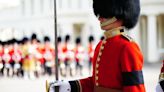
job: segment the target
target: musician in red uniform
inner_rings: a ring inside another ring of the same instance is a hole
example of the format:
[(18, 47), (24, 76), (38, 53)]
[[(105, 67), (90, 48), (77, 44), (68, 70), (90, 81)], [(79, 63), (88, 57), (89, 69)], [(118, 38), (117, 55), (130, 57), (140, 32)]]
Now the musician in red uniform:
[(75, 53), (76, 69), (76, 76), (79, 72), (81, 76), (83, 75), (83, 71), (84, 61), (85, 54), (84, 49), (81, 43), (81, 38), (79, 37), (77, 37), (75, 43), (76, 43), (75, 50), (74, 49)]
[(66, 35), (65, 38), (65, 40), (63, 48), (63, 53), (65, 56), (64, 60), (65, 66), (65, 72), (64, 76), (67, 76), (69, 72), (70, 76), (71, 76), (75, 75), (73, 73), (74, 68), (75, 70), (75, 66), (74, 57), (75, 57), (74, 52), (74, 47), (70, 41), (71, 41), (71, 39), (70, 35)]
[(105, 31), (104, 34), (105, 38), (104, 40), (99, 42), (95, 50), (93, 61), (93, 75), (90, 77), (78, 80), (70, 81), (69, 82), (65, 81), (58, 81), (50, 85), (49, 90), (48, 92), (55, 92), (54, 90), (54, 86), (59, 86), (59, 92), (146, 92), (145, 89), (142, 71), (143, 63), (143, 57), (141, 52), (138, 46), (133, 40), (133, 39), (124, 33), (124, 29), (130, 29), (134, 27), (136, 25), (140, 11), (140, 4), (139, 0), (93, 0), (93, 5), (94, 13), (98, 18), (99, 22), (100, 20), (101, 29)]
[(21, 65), (22, 61), (21, 63), (22, 57), (22, 53), (20, 49), (20, 47), (17, 40), (15, 39), (13, 39), (14, 43), (13, 41), (13, 52), (12, 57), (11, 57), (14, 63), (13, 68), (13, 75), (15, 75), (19, 77), (19, 76), (23, 76), (21, 74)]
[(94, 38), (91, 34), (91, 36), (89, 36), (88, 43), (89, 41), (88, 45), (88, 49), (89, 63), (89, 74), (91, 74), (92, 68), (92, 64), (94, 52), (95, 47), (94, 44)]
[(43, 57), (45, 61), (44, 68), (45, 66), (45, 74), (48, 74), (50, 77), (52, 74), (52, 68), (54, 65), (54, 54), (55, 56), (54, 48), (50, 41), (51, 41), (49, 37), (45, 36), (44, 39), (44, 44), (45, 42), (44, 49)]
[(4, 66), (2, 57), (4, 52), (3, 46), (3, 42), (0, 41), (0, 77), (3, 76), (3, 72)]
[(163, 61), (163, 65), (161, 69), (161, 72), (159, 78), (159, 82), (156, 88), (156, 92), (164, 92), (164, 59)]
[(62, 37), (60, 36), (59, 35), (57, 39), (58, 43), (57, 42), (58, 46), (58, 60), (59, 64), (60, 74), (63, 76), (65, 76), (65, 70), (64, 72), (65, 68), (65, 63), (64, 62), (65, 58), (65, 54), (63, 52), (63, 48)]

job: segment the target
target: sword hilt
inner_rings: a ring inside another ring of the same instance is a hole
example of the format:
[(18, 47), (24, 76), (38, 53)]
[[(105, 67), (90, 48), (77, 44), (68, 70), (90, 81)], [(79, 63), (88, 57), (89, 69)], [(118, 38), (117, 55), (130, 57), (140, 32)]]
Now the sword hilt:
[(55, 92), (59, 92), (59, 86), (54, 86)]

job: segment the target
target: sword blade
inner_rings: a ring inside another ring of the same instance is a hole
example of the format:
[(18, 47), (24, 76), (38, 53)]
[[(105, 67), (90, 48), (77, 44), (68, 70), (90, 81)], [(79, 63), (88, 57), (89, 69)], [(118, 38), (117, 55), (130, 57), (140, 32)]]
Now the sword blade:
[(57, 44), (58, 46), (57, 37), (57, 13), (56, 4), (56, 0), (54, 0), (54, 30), (55, 36), (54, 34), (55, 38), (54, 37), (55, 41), (55, 76), (57, 78), (55, 78), (57, 82), (59, 80), (58, 69), (58, 48)]

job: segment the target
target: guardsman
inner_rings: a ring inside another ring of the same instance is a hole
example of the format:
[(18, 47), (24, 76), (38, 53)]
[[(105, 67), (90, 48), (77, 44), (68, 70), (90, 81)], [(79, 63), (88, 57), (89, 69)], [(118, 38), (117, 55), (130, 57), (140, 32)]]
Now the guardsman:
[(44, 39), (44, 52), (43, 56), (45, 61), (45, 73), (49, 75), (50, 77), (52, 74), (52, 68), (54, 65), (54, 54), (55, 56), (54, 48), (50, 41), (51, 41), (49, 37), (47, 36), (45, 36)]
[(74, 56), (74, 46), (70, 43), (71, 37), (70, 39), (70, 35), (66, 35), (65, 38), (65, 42), (63, 48), (63, 52), (65, 56), (64, 62), (65, 64), (65, 73), (67, 73), (63, 76), (67, 76), (68, 71), (71, 77), (72, 75), (73, 77), (73, 71), (75, 67)]
[(4, 46), (4, 52), (2, 56), (3, 62), (4, 60), (4, 65), (3, 74), (9, 76), (13, 75), (12, 74), (12, 65), (11, 52), (11, 48), (10, 50), (11, 46), (11, 40), (9, 41), (7, 41)]
[(22, 62), (23, 76), (25, 79), (28, 79), (30, 75), (30, 56), (29, 49), (31, 45), (29, 38), (25, 37), (22, 39), (22, 44), (23, 42), (22, 47), (22, 58), (23, 58)]
[(43, 51), (44, 48), (40, 41), (40, 40), (37, 39), (36, 46), (37, 44), (36, 49), (35, 59), (36, 61), (36, 72), (35, 70), (36, 77), (38, 77), (42, 74), (43, 68), (42, 70), (44, 62), (43, 53), (44, 49)]
[(18, 41), (15, 39), (13, 39), (14, 43), (13, 44), (13, 50), (12, 59), (14, 63), (13, 70), (13, 75), (17, 75), (19, 77), (21, 74), (21, 63), (22, 57), (22, 53), (19, 47)]
[(159, 82), (156, 87), (156, 92), (164, 92), (164, 61), (163, 59), (163, 64), (161, 70), (161, 72), (159, 78)]
[(65, 58), (65, 54), (63, 52), (63, 47), (61, 35), (60, 37), (59, 35), (57, 39), (58, 43), (58, 58), (60, 70), (60, 74), (63, 76), (65, 76), (65, 70), (64, 72), (65, 68), (64, 60)]
[(93, 0), (93, 5), (94, 13), (98, 18), (100, 22), (101, 29), (105, 31), (104, 34), (105, 38), (102, 42), (101, 40), (96, 47), (93, 60), (93, 72), (92, 76), (87, 78), (71, 81), (58, 81), (51, 84), (49, 88), (49, 92), (55, 92), (54, 90), (54, 86), (59, 86), (59, 92), (146, 92), (145, 89), (142, 70), (143, 64), (143, 57), (138, 45), (133, 41), (131, 37), (130, 37), (124, 33), (124, 28), (129, 29), (133, 28), (136, 24), (137, 23), (140, 12), (140, 1), (138, 0)]
[(74, 49), (75, 53), (76, 69), (76, 76), (79, 72), (81, 76), (83, 75), (83, 71), (84, 61), (85, 54), (83, 46), (82, 46), (80, 37), (79, 37), (77, 38), (76, 39), (76, 43), (75, 50)]
[(91, 35), (90, 34), (88, 41), (88, 49), (89, 63), (89, 74), (91, 74), (92, 68), (92, 64), (94, 52), (95, 47), (94, 42), (94, 37)]
[(29, 47), (28, 51), (29, 55), (29, 59), (28, 57), (29, 61), (29, 70), (30, 78), (33, 79), (37, 76), (34, 74), (37, 74), (36, 65), (37, 67), (37, 58), (36, 60), (38, 52), (37, 49), (38, 45), (37, 44), (37, 36), (34, 32), (31, 36)]
[(3, 63), (2, 56), (4, 52), (3, 47), (3, 42), (0, 41), (0, 76), (3, 76), (3, 71), (4, 67)]

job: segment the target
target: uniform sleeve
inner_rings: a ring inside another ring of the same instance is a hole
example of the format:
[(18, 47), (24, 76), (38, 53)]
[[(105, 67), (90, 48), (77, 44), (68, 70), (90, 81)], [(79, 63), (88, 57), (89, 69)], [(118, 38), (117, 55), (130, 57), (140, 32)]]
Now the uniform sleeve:
[[(93, 76), (86, 78), (74, 81), (71, 81), (69, 82), (71, 86), (71, 92), (94, 92), (94, 80), (93, 79), (94, 71), (92, 75)], [(96, 57), (97, 57), (99, 50), (99, 49), (101, 45), (102, 41), (100, 41), (96, 47), (94, 53), (93, 60), (93, 64), (94, 62)]]
[(163, 91), (164, 91), (164, 62), (163, 60), (163, 65), (161, 69), (161, 72), (159, 78), (159, 84)]
[(139, 49), (137, 45), (134, 43), (130, 43), (132, 44), (127, 44), (124, 48), (121, 55), (121, 64), (123, 85), (123, 92), (145, 92), (144, 82), (143, 77), (142, 69), (143, 65), (143, 58), (142, 54)]
[(73, 81), (69, 81), (69, 83), (71, 86), (71, 92), (93, 92), (93, 84), (92, 77), (87, 77), (89, 78), (86, 78), (78, 80)]

